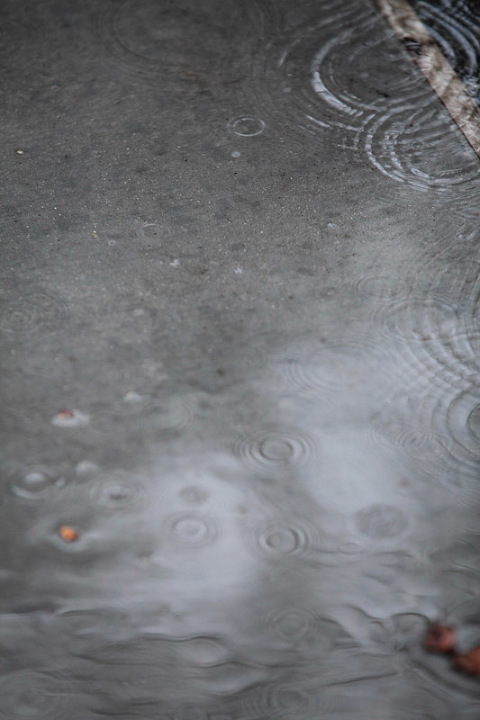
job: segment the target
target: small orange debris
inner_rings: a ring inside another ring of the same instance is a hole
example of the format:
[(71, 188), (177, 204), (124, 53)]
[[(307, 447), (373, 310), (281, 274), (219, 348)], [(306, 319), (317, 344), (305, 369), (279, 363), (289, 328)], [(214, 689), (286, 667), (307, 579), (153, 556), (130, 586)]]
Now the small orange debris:
[(75, 416), (73, 411), (66, 409), (61, 409), (57, 414), (57, 418), (60, 419), (71, 419)]
[(76, 541), (79, 537), (78, 533), (73, 527), (66, 525), (62, 525), (59, 529), (59, 535), (65, 542), (70, 543)]
[(456, 640), (454, 629), (449, 626), (436, 623), (429, 628), (424, 640), (424, 648), (429, 652), (448, 654), (454, 652), (454, 648)]
[(480, 677), (480, 647), (478, 646), (468, 652), (463, 654), (459, 653), (454, 656), (453, 661), (453, 667), (460, 671)]

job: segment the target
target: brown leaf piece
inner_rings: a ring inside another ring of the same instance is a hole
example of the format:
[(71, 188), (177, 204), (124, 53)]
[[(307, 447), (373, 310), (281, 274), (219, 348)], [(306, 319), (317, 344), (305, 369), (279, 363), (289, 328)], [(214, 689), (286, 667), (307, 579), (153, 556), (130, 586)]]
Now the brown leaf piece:
[(453, 659), (453, 665), (456, 669), (466, 673), (480, 677), (480, 646), (477, 646), (468, 652), (456, 654)]
[(436, 623), (429, 628), (424, 640), (424, 648), (429, 652), (448, 654), (454, 652), (454, 648), (456, 640), (455, 632), (453, 628), (447, 625)]

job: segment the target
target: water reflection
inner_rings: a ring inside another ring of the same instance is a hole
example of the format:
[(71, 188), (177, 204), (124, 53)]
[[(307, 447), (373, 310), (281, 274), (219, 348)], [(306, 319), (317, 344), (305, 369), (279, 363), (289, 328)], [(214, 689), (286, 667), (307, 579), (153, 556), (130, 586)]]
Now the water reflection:
[[(309, 355), (309, 373), (323, 382), (300, 384), (295, 394), (279, 348), (275, 362), (255, 378), (262, 390), (245, 409), (243, 423), (229, 421), (237, 409), (239, 387), (222, 394), (203, 418), (213, 439), (221, 421), (220, 442), (196, 451), (195, 424), (181, 427), (180, 455), (173, 444), (149, 444), (149, 461), (131, 469), (104, 467), (86, 459), (62, 471), (35, 465), (15, 470), (10, 483), (9, 513), (26, 531), (12, 550), (27, 570), (15, 613), (4, 613), (0, 633), (6, 671), (2, 679), (2, 711), (8, 717), (61, 716), (79, 711), (139, 718), (154, 713), (166, 717), (311, 717), (320, 713), (339, 717), (366, 703), (373, 686), (405, 704), (411, 693), (424, 717), (447, 718), (452, 709), (442, 701), (446, 688), (461, 702), (467, 696), (480, 700), (477, 680), (456, 675), (440, 657), (426, 655), (421, 644), (429, 620), (449, 612), (464, 632), (480, 628), (474, 605), (458, 606), (458, 583), (445, 583), (445, 571), (464, 575), (469, 597), (476, 587), (462, 543), (477, 551), (477, 479), (471, 468), (475, 460), (476, 396), (450, 388), (451, 403), (439, 403), (435, 418), (417, 418), (418, 394), (413, 403), (401, 386), (405, 346), (436, 349), (452, 319), (451, 305), (435, 306), (436, 320), (424, 341), (410, 327), (424, 322), (432, 307), (429, 296), (421, 303), (413, 296), (411, 306), (403, 299), (390, 346), (384, 333), (378, 349), (367, 343), (360, 354), (360, 343), (323, 344), (317, 355)], [(453, 460), (462, 491), (451, 493), (442, 478)], [(58, 527), (67, 524), (79, 535), (67, 543)], [(442, 398), (434, 383), (424, 383), (426, 397)], [(404, 331), (401, 354), (396, 343)], [(444, 430), (440, 444), (434, 431)], [(306, 369), (298, 362), (297, 377)]]

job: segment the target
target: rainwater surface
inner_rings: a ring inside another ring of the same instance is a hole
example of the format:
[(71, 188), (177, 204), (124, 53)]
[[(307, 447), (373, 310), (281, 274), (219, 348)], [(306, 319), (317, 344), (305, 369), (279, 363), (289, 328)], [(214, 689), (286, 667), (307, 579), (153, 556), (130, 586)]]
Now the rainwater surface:
[[(0, 720), (154, 720), (479, 720), (480, 679), (454, 671), (447, 657), (424, 652), (423, 639), (431, 621), (454, 626), (460, 651), (480, 645), (480, 161), (371, 0), (84, 0), (4, 0), (0, 13), (3, 220), (0, 307), (2, 414), (0, 589)], [(479, 40), (471, 7), (460, 0), (421, 1), (416, 10), (475, 94)]]

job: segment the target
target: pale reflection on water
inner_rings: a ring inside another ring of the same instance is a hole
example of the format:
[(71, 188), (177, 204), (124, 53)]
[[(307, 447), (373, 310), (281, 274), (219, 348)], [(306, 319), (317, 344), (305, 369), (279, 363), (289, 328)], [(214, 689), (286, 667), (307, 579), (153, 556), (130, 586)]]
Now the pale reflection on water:
[[(52, 468), (10, 472), (7, 527), (24, 526), (24, 536), (10, 550), (23, 567), (23, 577), (4, 575), (5, 587), (18, 584), (17, 596), (3, 616), (0, 632), (4, 669), (0, 707), (6, 717), (24, 717), (109, 714), (128, 717), (267, 717), (347, 717), (359, 706), (370, 705), (373, 689), (387, 700), (372, 711), (377, 718), (398, 704), (398, 717), (406, 717), (412, 704), (423, 717), (449, 717), (455, 701), (480, 700), (478, 682), (454, 673), (444, 659), (423, 653), (422, 641), (429, 620), (447, 616), (462, 626), (468, 641), (480, 640), (479, 616), (474, 603), (478, 580), (478, 480), (457, 461), (456, 483), (448, 478), (463, 426), (448, 425), (449, 405), (436, 390), (436, 433), (409, 406), (403, 390), (392, 384), (397, 358), (393, 346), (381, 349), (391, 359), (388, 370), (355, 344), (349, 355), (347, 336), (338, 368), (331, 363), (296, 364), (296, 393), (281, 359), (258, 374), (251, 388), (243, 385), (210, 400), (207, 412), (197, 396), (193, 422), (161, 446), (151, 445), (143, 462), (129, 468), (102, 467), (87, 458), (60, 474)], [(66, 543), (58, 533), (62, 523), (76, 529), (79, 538)], [(252, 398), (240, 422), (235, 419), (241, 395)], [(311, 390), (314, 377), (319, 379), (318, 392)], [(436, 389), (432, 385), (425, 394), (427, 402)], [(283, 354), (304, 352), (298, 346)]]

